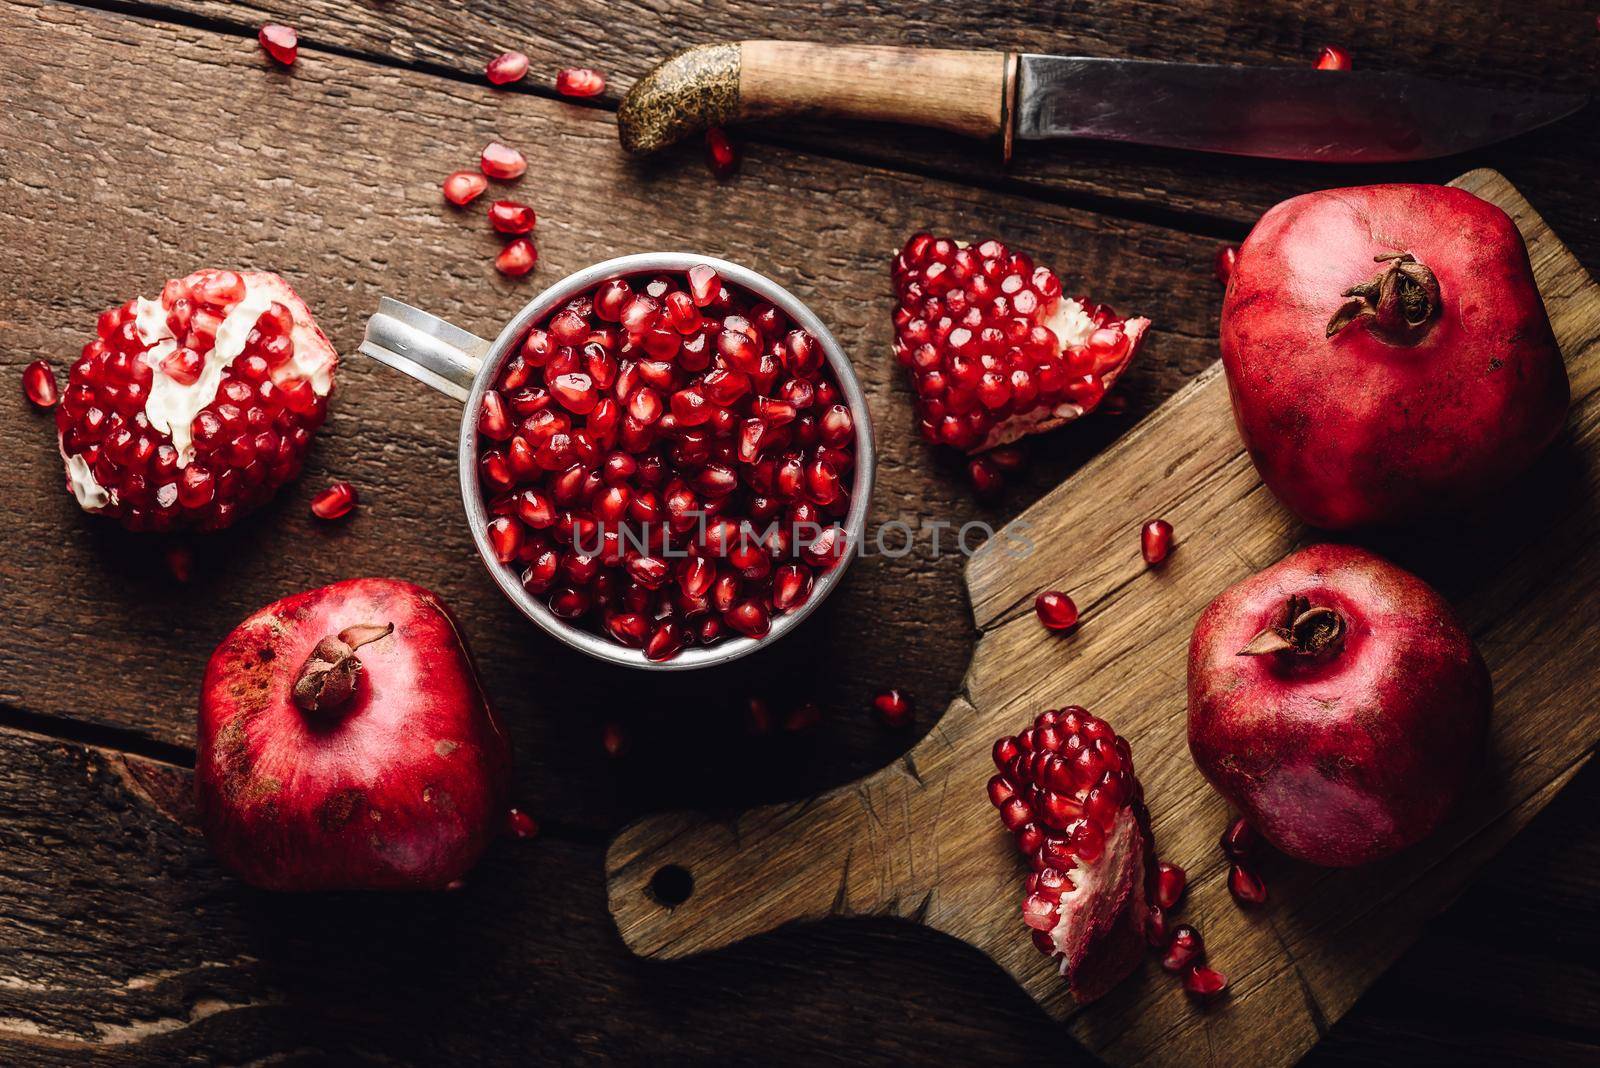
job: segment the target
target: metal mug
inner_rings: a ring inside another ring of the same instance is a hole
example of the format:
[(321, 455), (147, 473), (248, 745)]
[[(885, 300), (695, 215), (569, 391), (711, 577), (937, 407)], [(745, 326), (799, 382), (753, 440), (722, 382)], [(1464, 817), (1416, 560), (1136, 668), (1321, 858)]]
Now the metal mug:
[[(360, 352), (465, 403), (459, 434), (459, 477), (464, 506), (479, 555), (502, 592), (530, 619), (564, 643), (600, 660), (631, 667), (658, 670), (688, 670), (731, 662), (792, 631), (837, 587), (850, 561), (860, 552), (875, 475), (875, 448), (869, 409), (854, 370), (834, 336), (810, 309), (785, 289), (759, 273), (729, 261), (691, 253), (663, 252), (623, 256), (602, 262), (562, 278), (527, 303), (490, 342), (420, 310), (385, 297), (367, 324)], [(848, 550), (834, 568), (819, 575), (805, 604), (773, 618), (768, 635), (758, 639), (735, 635), (708, 647), (689, 646), (670, 661), (652, 662), (642, 652), (565, 622), (523, 587), (515, 571), (497, 560), (487, 538), (488, 513), (479, 485), (477, 412), (504, 359), (518, 351), (525, 332), (567, 301), (610, 278), (666, 272), (680, 273), (698, 264), (710, 264), (727, 284), (742, 288), (772, 303), (819, 342), (854, 421), (856, 456), (850, 508), (843, 524)]]

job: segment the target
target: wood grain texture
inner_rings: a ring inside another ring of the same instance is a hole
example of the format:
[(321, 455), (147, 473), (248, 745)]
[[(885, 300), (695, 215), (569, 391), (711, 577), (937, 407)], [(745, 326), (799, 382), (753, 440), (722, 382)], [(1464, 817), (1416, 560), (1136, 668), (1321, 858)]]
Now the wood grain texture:
[[(0, 434), (18, 507), (0, 511), (0, 539), (29, 551), (5, 557), (0, 610), (11, 623), (0, 656), (0, 701), (36, 716), (113, 728), (161, 745), (189, 746), (198, 677), (213, 645), (250, 611), (287, 593), (356, 574), (403, 574), (436, 589), (457, 612), (515, 737), (524, 799), (538, 809), (582, 796), (570, 818), (597, 830), (652, 808), (790, 795), (870, 771), (907, 743), (868, 714), (871, 693), (893, 684), (940, 705), (955, 691), (973, 638), (961, 611), (960, 556), (920, 539), (913, 554), (864, 558), (802, 632), (718, 674), (710, 693), (697, 677), (655, 681), (646, 701), (631, 672), (609, 673), (543, 635), (498, 596), (472, 550), (454, 481), (457, 408), (354, 352), (380, 294), (396, 295), (487, 337), (546, 281), (621, 252), (693, 247), (764, 270), (809, 303), (852, 355), (875, 416), (881, 455), (873, 516), (912, 524), (1000, 516), (975, 506), (958, 470), (939, 467), (918, 439), (891, 341), (887, 271), (892, 248), (922, 224), (961, 234), (1002, 220), (1009, 239), (1067, 264), (1068, 277), (1163, 325), (1123, 383), (1130, 415), (1097, 421), (1041, 450), (1030, 478), (1042, 489), (1209, 363), (1208, 323), (1218, 304), (1204, 238), (778, 149), (758, 150), (765, 177), (707, 189), (703, 170), (641, 173), (617, 150), (609, 115), (350, 59), (322, 57), (286, 73), (269, 65), (254, 42), (47, 4), (10, 4), (0, 11), (0, 45), (12, 59), (0, 73), (8, 124), (0, 170), (0, 220), (11, 256), (0, 281), (0, 372), (14, 382), (25, 363), (45, 355), (62, 371), (90, 334), (98, 311), (208, 262), (274, 267), (295, 283), (346, 360), (306, 476), (265, 512), (219, 538), (197, 539), (197, 580), (183, 588), (166, 579), (158, 543), (81, 515), (64, 490), (49, 417), (31, 410), (17, 389), (0, 390)], [(501, 279), (489, 264), (497, 244), (480, 215), (443, 204), (437, 183), (505, 129), (511, 111), (534, 170), (515, 190), (539, 210), (540, 270), (522, 286)], [(790, 748), (745, 737), (743, 700), (751, 694), (773, 697), (780, 715), (802, 697), (818, 701), (829, 720)], [(113, 663), (87, 700), (81, 679), (46, 669), (63, 643), (95, 643)], [(314, 521), (305, 502), (331, 478), (351, 479), (365, 502), (347, 524)], [(598, 740), (602, 722), (619, 719), (652, 758), (621, 779), (611, 774)], [(721, 782), (677, 772), (702, 760), (735, 769)]]
[[(1507, 209), (1521, 228), (1574, 385), (1569, 433), (1492, 516), (1453, 531), (1454, 545), (1412, 536), (1377, 545), (1452, 595), (1490, 666), (1496, 694), (1492, 774), (1445, 829), (1398, 858), (1348, 872), (1269, 864), (1274, 905), (1257, 913), (1232, 906), (1215, 837), (1228, 821), (1227, 808), (1189, 761), (1185, 739), (1184, 657), (1193, 620), (1215, 593), (1286, 554), (1309, 537), (1261, 485), (1233, 429), (1225, 380), (1216, 366), (984, 546), (966, 573), (981, 638), (961, 697), (905, 759), (864, 780), (806, 802), (755, 810), (722, 825), (679, 816), (649, 818), (619, 834), (608, 857), (610, 900), (624, 940), (639, 953), (669, 958), (718, 947), (790, 920), (863, 912), (907, 917), (960, 938), (993, 958), (1094, 1052), (1115, 1063), (1292, 1064), (1316, 1042), (1474, 872), (1575, 775), (1600, 737), (1600, 715), (1591, 698), (1600, 679), (1600, 625), (1585, 608), (1600, 589), (1600, 547), (1590, 535), (1600, 521), (1600, 290), (1522, 197), (1497, 173), (1477, 170), (1456, 183)], [(1161, 853), (1190, 872), (1185, 914), (1203, 928), (1215, 963), (1234, 980), (1226, 1003), (1196, 1013), (1178, 986), (1153, 967), (1079, 1014), (1052, 966), (1026, 939), (1017, 914), (1024, 868), (984, 796), (993, 738), (1017, 730), (1045, 707), (1082, 703), (1111, 721), (1133, 744)], [(1081, 607), (1084, 623), (1065, 637), (1039, 627), (1030, 604), (1046, 588), (1065, 589)], [(1151, 514), (1174, 522), (1178, 548), (1164, 569), (1148, 570), (1139, 557), (1137, 531)], [(647, 890), (653, 873), (668, 863), (687, 869), (696, 887), (687, 902), (665, 909)]]
[[(307, 57), (326, 46), (480, 80), (485, 62), (508, 46), (523, 49), (535, 62), (525, 89), (546, 93), (557, 68), (596, 66), (611, 80), (602, 103), (613, 107), (636, 78), (673, 51), (734, 36), (1253, 64), (1311, 64), (1323, 44), (1337, 43), (1351, 52), (1358, 69), (1407, 71), (1483, 84), (1591, 92), (1600, 87), (1592, 8), (1573, 0), (1526, 0), (1513, 6), (1452, 0), (1291, 0), (1243, 5), (1227, 0), (1034, 0), (964, 0), (960, 3), (908, 3), (903, 0), (810, 0), (786, 5), (753, 0), (548, 1), (533, 5), (481, 0), (438, 5), (427, 0), (139, 0), (142, 10), (176, 13), (250, 35), (266, 19), (297, 25)], [(1284, 197), (1320, 188), (1395, 180), (1443, 181), (1473, 166), (1495, 166), (1535, 200), (1588, 270), (1600, 269), (1600, 214), (1593, 211), (1592, 176), (1600, 165), (1600, 138), (1592, 137), (1596, 105), (1558, 125), (1464, 157), (1382, 168), (1246, 160), (1085, 142), (1025, 145), (1007, 168), (995, 153), (936, 132), (880, 126), (780, 123), (752, 129), (742, 137), (1072, 202), (1099, 210), (1130, 212), (1237, 239), (1262, 211)], [(698, 169), (698, 147), (685, 146), (652, 166), (663, 170)]]

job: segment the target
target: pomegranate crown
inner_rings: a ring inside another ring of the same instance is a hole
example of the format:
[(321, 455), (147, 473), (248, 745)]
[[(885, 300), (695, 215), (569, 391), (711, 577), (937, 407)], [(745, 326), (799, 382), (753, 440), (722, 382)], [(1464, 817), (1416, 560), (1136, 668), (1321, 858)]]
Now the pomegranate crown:
[(359, 648), (388, 636), (395, 629), (392, 623), (379, 624), (361, 624), (344, 629), (337, 636), (327, 635), (319, 641), (305, 662), (293, 686), (292, 697), (295, 704), (306, 712), (328, 712), (342, 707), (353, 694), (363, 666), (354, 653)]
[(1346, 622), (1343, 616), (1333, 608), (1322, 606), (1312, 607), (1306, 597), (1296, 594), (1288, 598), (1282, 623), (1261, 629), (1237, 655), (1242, 656), (1256, 656), (1285, 651), (1298, 656), (1311, 657), (1338, 652), (1342, 648), (1346, 631)]
[(1375, 262), (1387, 265), (1370, 279), (1346, 290), (1341, 296), (1349, 298), (1329, 320), (1325, 336), (1332, 337), (1358, 320), (1365, 320), (1370, 330), (1384, 340), (1396, 345), (1415, 345), (1426, 335), (1440, 312), (1441, 292), (1436, 275), (1409, 252), (1388, 252), (1374, 257)]

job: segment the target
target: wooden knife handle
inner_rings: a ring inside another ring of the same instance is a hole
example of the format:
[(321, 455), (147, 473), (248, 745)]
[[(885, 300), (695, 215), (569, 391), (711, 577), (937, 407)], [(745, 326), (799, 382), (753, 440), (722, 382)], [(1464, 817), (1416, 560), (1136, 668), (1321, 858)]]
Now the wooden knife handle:
[(712, 127), (745, 120), (825, 116), (929, 126), (976, 138), (1002, 136), (1005, 157), (1010, 155), (1016, 57), (1008, 53), (878, 46), (836, 46), (811, 43), (756, 40), (694, 47), (675, 54), (651, 70), (629, 90), (618, 112), (619, 139), (627, 153), (646, 155)]

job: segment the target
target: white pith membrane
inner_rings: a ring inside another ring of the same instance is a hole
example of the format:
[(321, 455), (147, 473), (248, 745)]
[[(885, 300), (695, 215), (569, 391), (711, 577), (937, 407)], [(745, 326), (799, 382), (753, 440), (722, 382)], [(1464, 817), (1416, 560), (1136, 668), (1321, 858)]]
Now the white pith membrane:
[(1124, 806), (1116, 815), (1100, 860), (1092, 864), (1081, 864), (1065, 873), (1074, 888), (1063, 893), (1056, 906), (1058, 921), (1048, 934), (1060, 958), (1060, 973), (1067, 977), (1083, 961), (1085, 948), (1096, 938), (1105, 936), (1117, 925), (1129, 903), (1117, 894), (1120, 887), (1127, 887), (1135, 917), (1142, 917), (1145, 910), (1144, 891), (1144, 838), (1130, 808)]
[(94, 514), (117, 502), (116, 490), (108, 490), (97, 481), (89, 464), (78, 454), (68, 454), (62, 449), (58, 434), (58, 448), (65, 463), (69, 489), (83, 510)]
[(253, 272), (240, 274), (245, 286), (245, 296), (231, 308), (217, 329), (212, 347), (204, 354), (201, 372), (194, 383), (185, 385), (164, 372), (163, 362), (179, 347), (167, 321), (168, 308), (160, 302), (139, 298), (135, 302), (135, 326), (141, 341), (149, 347), (138, 359), (152, 369), (152, 382), (144, 410), (152, 428), (168, 435), (178, 453), (177, 466), (183, 468), (194, 459), (192, 424), (198, 413), (214, 401), (224, 374), (244, 350), (259, 318), (276, 301), (289, 308), (295, 322), (291, 336), (295, 348), (286, 367), (291, 377), (307, 379), (317, 396), (326, 396), (331, 389), (332, 361), (314, 362), (320, 348), (306, 334), (321, 336), (315, 327), (303, 321), (286, 287), (273, 276)]
[[(1065, 402), (1050, 408), (1040, 407), (1026, 413), (1008, 418), (992, 427), (988, 435), (971, 453), (979, 453), (1011, 443), (1029, 435), (1054, 429), (1085, 414), (1085, 409), (1077, 403)], [(1071, 297), (1062, 295), (1049, 315), (1039, 323), (1056, 335), (1062, 352), (1082, 348), (1097, 328), (1083, 305)], [(1123, 331), (1128, 343), (1124, 356), (1113, 365), (1095, 369), (1107, 394), (1133, 358), (1150, 323), (1149, 318), (1133, 317), (1123, 321)]]

